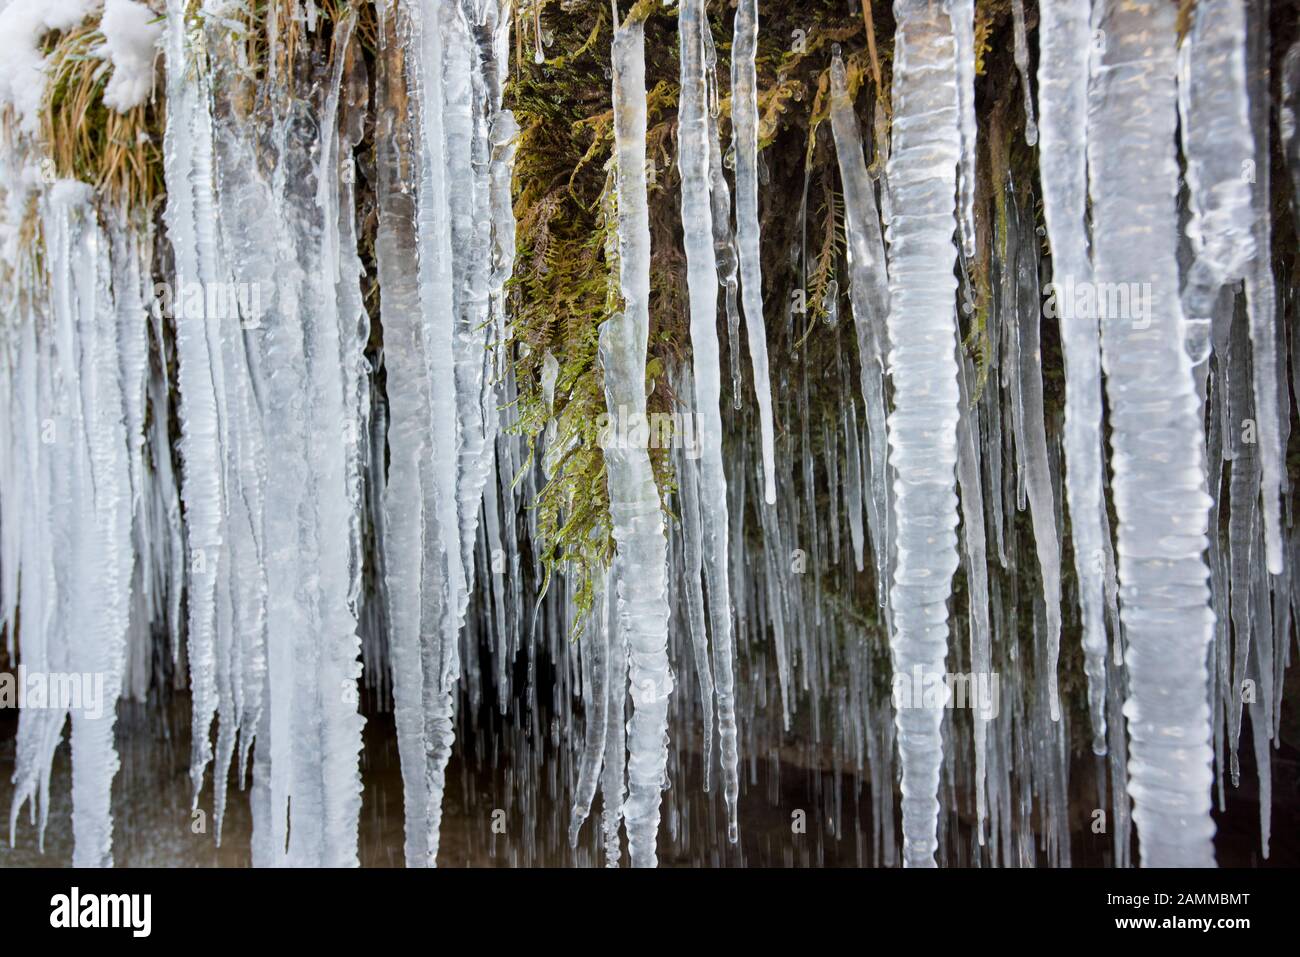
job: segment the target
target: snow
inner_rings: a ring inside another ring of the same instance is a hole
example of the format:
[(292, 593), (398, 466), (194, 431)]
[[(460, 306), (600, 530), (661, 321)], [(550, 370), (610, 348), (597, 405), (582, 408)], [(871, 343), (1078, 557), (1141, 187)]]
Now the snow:
[(106, 106), (124, 113), (146, 101), (152, 92), (155, 57), (163, 26), (149, 7), (134, 0), (105, 0), (99, 28), (105, 37), (104, 51), (114, 66), (104, 90), (103, 99)]
[(79, 24), (94, 12), (98, 0), (12, 0), (0, 12), (0, 105), (12, 105), (20, 120), (20, 127), (24, 133), (34, 134), (38, 127), (38, 111), (44, 96), (46, 81), (46, 62), (39, 49), (40, 39), (49, 31), (69, 29)]

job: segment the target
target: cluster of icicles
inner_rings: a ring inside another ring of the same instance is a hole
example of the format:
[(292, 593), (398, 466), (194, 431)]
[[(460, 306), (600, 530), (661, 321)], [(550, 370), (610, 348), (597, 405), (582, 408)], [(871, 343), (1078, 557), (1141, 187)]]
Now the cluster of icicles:
[[(41, 188), (42, 274), (5, 288), (0, 398), (0, 580), (8, 639), (29, 671), (103, 673), (109, 701), (146, 695), (155, 632), (189, 668), (195, 802), (211, 769), (218, 840), (231, 766), (251, 788), (254, 864), (357, 864), (361, 736), (357, 679), (391, 694), (403, 776), (407, 865), (436, 863), (448, 757), (493, 684), (500, 708), (550, 699), (553, 727), (506, 730), (524, 817), (540, 818), (543, 787), (562, 805), (558, 832), (577, 848), (598, 790), (604, 808), (592, 856), (653, 866), (662, 818), (678, 848), (719, 827), (739, 841), (738, 798), (767, 762), (769, 799), (780, 803), (780, 744), (798, 715), (808, 766), (832, 765), (820, 832), (857, 835), (859, 862), (1033, 864), (1070, 862), (1069, 715), (1056, 686), (1062, 632), (1081, 635), (1100, 806), (1113, 811), (1111, 863), (1129, 864), (1130, 806), (1144, 865), (1213, 865), (1212, 776), (1235, 779), (1244, 700), (1250, 711), (1267, 854), (1269, 770), (1296, 607), (1300, 533), (1282, 510), (1290, 404), (1285, 323), (1295, 297), (1277, 295), (1270, 259), (1267, 4), (1199, 0), (1182, 46), (1168, 0), (1041, 0), (1035, 81), (1021, 1), (1012, 4), (1029, 139), (1036, 140), (1054, 289), (1149, 289), (1146, 312), (1119, 316), (1080, 296), (1059, 317), (1066, 395), (1063, 433), (1046, 422), (1039, 339), (1044, 243), (1011, 193), (994, 268), (990, 376), (982, 384), (957, 335), (975, 243), (974, 0), (896, 0), (891, 125), (875, 118), (869, 165), (838, 49), (831, 65), (831, 128), (841, 173), (856, 354), (820, 376), (839, 392), (837, 416), (812, 418), (807, 367), (768, 368), (760, 266), (756, 0), (738, 0), (731, 51), (735, 210), (721, 159), (717, 57), (702, 0), (681, 0), (678, 158), (692, 353), (674, 386), (700, 423), (700, 456), (676, 453), (675, 521), (665, 521), (646, 448), (613, 444), (605, 452), (617, 556), (576, 645), (564, 641), (574, 609), (565, 585), (532, 607), (521, 565), (539, 479), (505, 420), (514, 398), (505, 285), (516, 253), (510, 190), (517, 125), (503, 104), (512, 19), (503, 0), (380, 0), (374, 122), (383, 388), (368, 356), (353, 189), (371, 82), (345, 13), (326, 64), (278, 76), (251, 90), (214, 1), (188, 30), (180, 0), (167, 2), (165, 223), (173, 286), (258, 288), (262, 297), (229, 320), (188, 301), (170, 324), (149, 307), (154, 237), (71, 181)], [(650, 273), (643, 26), (616, 25), (612, 55), (620, 312), (601, 327), (600, 353), (610, 414), (644, 411)], [(72, 713), (75, 863), (112, 864), (113, 708), (103, 721)], [(885, 628), (894, 674), (1000, 673), (1003, 708), (957, 716), (941, 703), (894, 709), (867, 632)], [(51, 767), (67, 714), (34, 708), (21, 712), (10, 832), (24, 803), (45, 828)], [(1295, 177), (1298, 46), (1284, 61), (1281, 152)], [(836, 599), (872, 564), (880, 623), (859, 621)], [(840, 775), (866, 769), (871, 808), (845, 826)], [(736, 413), (723, 403), (718, 293), (725, 292)], [(1038, 567), (1025, 594), (1014, 516), (1027, 505)], [(519, 655), (554, 661), (554, 687), (514, 687)], [(667, 777), (699, 759), (708, 796), (702, 810)], [(740, 410), (739, 321), (743, 311), (757, 402)], [(4, 189), (22, 190), (25, 155), (6, 158)], [(1291, 334), (1291, 377), (1300, 373), (1300, 337)], [(958, 805), (970, 801), (974, 824), (959, 830)], [(1073, 559), (1075, 588), (1063, 592), (1062, 564)], [(535, 861), (536, 836), (512, 859)], [(706, 836), (705, 860), (728, 860)], [(1112, 453), (1103, 447), (1103, 386)], [(893, 822), (900, 779), (902, 843)], [(959, 566), (967, 601), (952, 601)], [(1062, 557), (1066, 513), (1074, 555)], [(674, 680), (687, 659), (697, 680)]]

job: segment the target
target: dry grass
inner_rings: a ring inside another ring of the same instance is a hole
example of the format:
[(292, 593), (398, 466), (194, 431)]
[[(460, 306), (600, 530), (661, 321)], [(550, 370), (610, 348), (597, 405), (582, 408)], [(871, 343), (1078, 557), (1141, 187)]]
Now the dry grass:
[(92, 185), (98, 194), (132, 209), (148, 208), (162, 193), (162, 108), (159, 96), (122, 114), (105, 106), (101, 97), (111, 72), (111, 64), (93, 53), (104, 40), (96, 24), (88, 23), (52, 37), (47, 54), (50, 75), (40, 116), (40, 138), (58, 176), (77, 179)]

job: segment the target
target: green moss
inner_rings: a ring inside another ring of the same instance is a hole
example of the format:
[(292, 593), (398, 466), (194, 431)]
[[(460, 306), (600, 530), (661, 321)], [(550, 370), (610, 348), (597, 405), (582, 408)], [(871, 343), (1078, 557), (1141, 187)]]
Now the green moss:
[[(594, 583), (614, 556), (603, 457), (596, 442), (598, 422), (606, 407), (597, 353), (598, 328), (618, 307), (612, 157), (613, 121), (610, 86), (611, 17), (605, 0), (544, 5), (538, 22), (524, 16), (516, 20), (516, 57), (505, 96), (521, 127), (515, 174), (518, 257), (511, 289), (512, 358), (518, 390), (514, 427), (529, 443), (531, 467), (549, 425), (555, 432), (547, 449), (546, 480), (534, 504), (546, 582), (557, 572), (571, 577), (580, 614), (589, 607)], [(829, 56), (831, 44), (843, 44), (852, 91), (874, 86), (863, 17), (828, 1), (799, 10), (765, 11), (757, 58), (761, 146), (766, 157), (801, 157), (814, 188), (809, 201), (811, 243), (805, 322), (784, 341), (783, 323), (768, 319), (769, 339), (777, 342), (776, 357), (808, 347), (814, 356), (839, 350), (838, 341), (822, 331), (829, 286), (836, 279), (842, 294), (843, 216), (833, 155), (817, 132), (829, 113)], [(647, 64), (652, 257), (648, 375), (649, 411), (671, 411), (676, 403), (668, 383), (669, 373), (690, 359), (676, 167), (677, 32), (675, 8), (643, 0), (621, 14), (645, 22), (647, 49), (657, 51)], [(731, 12), (715, 2), (710, 11), (723, 90), (728, 90)], [(795, 241), (792, 222), (774, 223), (764, 216), (765, 257)], [(667, 451), (652, 449), (651, 456), (665, 509), (674, 488)], [(549, 352), (560, 366), (551, 408), (542, 396), (541, 367)], [(764, 260), (768, 300), (788, 283), (786, 270)], [(553, 56), (536, 65), (528, 53), (538, 43), (538, 24)], [(729, 139), (730, 98), (718, 104), (724, 150)], [(873, 16), (886, 39), (892, 25), (885, 2)], [(892, 52), (887, 41), (877, 49), (877, 60), (887, 72)]]

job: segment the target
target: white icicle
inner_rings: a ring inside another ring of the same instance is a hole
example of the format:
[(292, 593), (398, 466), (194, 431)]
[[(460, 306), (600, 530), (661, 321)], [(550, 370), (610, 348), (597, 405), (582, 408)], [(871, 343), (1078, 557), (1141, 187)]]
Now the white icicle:
[[(486, 440), (482, 395), (488, 298), (489, 250), (468, 245), (484, 241), (477, 221), (470, 240), (462, 215), (486, 198), (486, 183), (467, 179), (473, 151), (485, 131), (478, 128), (470, 72), (474, 53), (463, 11), (446, 2), (424, 4), (418, 37), (422, 45), (419, 104), (421, 110), (418, 211), (420, 306), (429, 410), (435, 425), (429, 436), (429, 457), (421, 465), (425, 512), (421, 629), (421, 653), (424, 664), (424, 739), (428, 801), (426, 819), (429, 866), (437, 864), (445, 773), (454, 740), (453, 724), (460, 673), (458, 633), (468, 596), (482, 484), (480, 470), (486, 450), (467, 451), (468, 445)], [(482, 260), (468, 265), (466, 259), (477, 256)]]
[(363, 721), (357, 710), (360, 644), (352, 603), (351, 536), (354, 511), (358, 506), (348, 476), (347, 456), (361, 423), (350, 415), (345, 389), (352, 383), (350, 344), (345, 340), (345, 329), (355, 326), (355, 316), (340, 317), (339, 270), (340, 213), (336, 118), (342, 67), (355, 21), (351, 12), (336, 25), (334, 63), (325, 112), (332, 124), (322, 129), (318, 152), (334, 160), (318, 173), (326, 183), (316, 196), (325, 199), (312, 251), (319, 266), (311, 270), (311, 291), (315, 307), (309, 330), (309, 401), (313, 416), (310, 434), (333, 435), (334, 441), (310, 442), (308, 461), (313, 478), (316, 565), (314, 631), (307, 639), (317, 647), (319, 699), (310, 703), (320, 710), (321, 744), (312, 770), (319, 777), (322, 796), (322, 846), (311, 849), (310, 863), (328, 867), (357, 866), (357, 829), (362, 787), (359, 762)]
[(962, 154), (959, 169), (959, 220), (963, 254), (968, 260), (976, 254), (976, 237), (974, 219), (976, 179), (977, 129), (975, 110), (975, 73), (974, 0), (954, 0), (950, 7), (956, 45), (959, 121), (961, 134)]
[[(117, 705), (125, 661), (133, 561), (131, 476), (119, 358), (117, 316), (111, 296), (110, 240), (99, 227), (87, 185), (61, 180), (46, 198), (45, 234), (54, 239), (50, 268), (53, 282), (64, 291), (54, 297), (52, 321), (59, 338), (60, 379), (66, 404), (55, 440), (67, 455), (66, 494), (56, 499), (57, 508), (66, 514), (68, 538), (60, 539), (55, 561), (59, 626), (66, 637), (64, 671), (92, 684), (66, 700), (49, 700), (46, 730), (58, 734), (67, 714), (71, 719), (74, 867), (112, 866), (111, 789), (120, 762), (114, 744)], [(62, 347), (75, 342), (75, 352), (68, 354)]]
[[(404, 110), (407, 100), (403, 48), (395, 38), (411, 24), (390, 22), (380, 36), (380, 72), (376, 89), (377, 101), (386, 108), (377, 153), (379, 220), (375, 245), (380, 285), (389, 414), (387, 438), (389, 461), (382, 506), (385, 527), (383, 563), (388, 606), (389, 648), (393, 685), (394, 715), (403, 781), (405, 821), (405, 860), (408, 866), (424, 866), (428, 860), (426, 754), (424, 739), (424, 686), (428, 680), (420, 655), (420, 624), (422, 559), (421, 542), (426, 521), (420, 476), (427, 453), (430, 420), (429, 389), (420, 316), (419, 255), (414, 194), (421, 187), (415, 170), (420, 131), (417, 112)], [(385, 17), (397, 18), (400, 7), (393, 3), (384, 5)], [(424, 140), (430, 152), (439, 151), (440, 142)]]
[(1038, 130), (1035, 118), (1034, 101), (1030, 83), (1029, 56), (1023, 0), (1012, 0), (1014, 59), (1019, 74), (1024, 98), (1025, 126), (1025, 139), (1028, 146), (1032, 147), (1036, 145), (1038, 140)]
[[(1035, 552), (1038, 559), (1044, 604), (1046, 632), (1046, 659), (1043, 671), (1047, 685), (1049, 713), (1053, 722), (1060, 719), (1060, 708), (1057, 672), (1061, 623), (1060, 592), (1060, 550), (1057, 532), (1057, 513), (1049, 460), (1044, 412), (1040, 341), (1041, 302), (1038, 285), (1038, 237), (1032, 232), (1024, 239), (1024, 229), (1009, 233), (1003, 270), (1014, 270), (1015, 293), (1004, 307), (1007, 325), (1013, 330), (1017, 366), (1013, 371), (1020, 426), (1016, 435), (1023, 472), (1021, 479), (1029, 500)], [(1009, 214), (1010, 221), (1015, 223), (1019, 218)]]
[[(661, 790), (665, 782), (667, 754), (667, 705), (673, 686), (667, 655), (667, 625), (666, 540), (659, 496), (645, 445), (610, 442), (605, 449), (611, 515), (620, 568), (618, 591), (620, 628), (626, 632), (634, 710), (628, 725), (628, 796), (622, 807), (633, 866), (655, 866)], [(650, 283), (650, 235), (646, 188), (646, 103), (643, 23), (633, 22), (616, 27), (613, 44), (613, 92), (617, 173), (619, 276), (625, 311), (609, 318), (601, 328), (600, 348), (608, 410), (612, 416), (644, 415), (646, 404), (645, 377)]]
[(1100, 360), (1096, 317), (1071, 290), (1090, 287), (1091, 274), (1086, 227), (1087, 178), (1086, 151), (1087, 83), (1079, 78), (1088, 76), (1090, 0), (1045, 0), (1040, 6), (1039, 92), (1042, 117), (1040, 151), (1044, 214), (1052, 255), (1052, 285), (1048, 291), (1057, 308), (1066, 378), (1065, 430), (1066, 487), (1083, 626), (1082, 640), (1095, 754), (1106, 753), (1106, 706), (1105, 553), (1102, 540), (1102, 469)]
[(1108, 288), (1151, 289), (1149, 315), (1104, 315), (1101, 321), (1101, 342), (1113, 430), (1114, 501), (1118, 517), (1119, 574), (1130, 689), (1125, 709), (1131, 741), (1129, 792), (1134, 799), (1143, 866), (1208, 866), (1214, 863), (1210, 809), (1211, 752), (1206, 656), (1213, 628), (1204, 551), (1210, 500), (1204, 489), (1202, 422), (1178, 304), (1175, 126), (1177, 121), (1175, 78), (1176, 8), (1159, 1), (1105, 0), (1096, 24), (1105, 37), (1090, 92), (1088, 147), (1097, 280)]
[(1281, 75), (1281, 99), (1278, 111), (1278, 123), (1284, 161), (1292, 182), (1291, 207), (1295, 220), (1300, 223), (1300, 40), (1296, 40), (1288, 50), (1283, 60)]
[[(715, 669), (712, 685), (717, 698), (722, 773), (730, 842), (737, 842), (738, 766), (734, 693), (732, 616), (728, 570), (729, 561), (727, 488), (722, 456), (721, 363), (717, 329), (718, 274), (710, 192), (710, 150), (704, 50), (707, 27), (703, 0), (684, 0), (679, 28), (681, 40), (681, 90), (679, 112), (680, 166), (682, 183), (682, 218), (687, 256), (695, 409), (699, 417), (698, 510), (702, 535), (704, 572), (707, 586)], [(706, 761), (712, 758), (706, 746)]]
[(758, 36), (758, 0), (739, 0), (736, 10), (732, 54), (732, 109), (736, 188), (736, 241), (741, 281), (742, 304), (759, 408), (764, 482), (764, 499), (769, 505), (776, 502), (775, 449), (771, 388), (763, 310), (758, 207), (758, 117), (755, 62)]
[(1180, 126), (1191, 216), (1186, 229), (1194, 258), (1181, 295), (1189, 348), (1194, 363), (1204, 361), (1210, 350), (1210, 318), (1221, 286), (1242, 278), (1255, 251), (1251, 194), (1255, 155), (1246, 80), (1245, 13), (1241, 0), (1206, 0), (1194, 8), (1192, 24), (1181, 46), (1178, 59)]
[[(960, 397), (957, 470), (961, 501), (962, 539), (966, 573), (970, 586), (970, 603), (968, 612), (971, 634), (971, 666), (976, 675), (992, 672), (986, 533), (983, 494), (979, 465), (979, 406), (973, 402), (970, 389), (971, 370), (969, 362), (959, 350), (958, 361)], [(974, 780), (977, 814), (977, 840), (984, 844), (987, 807), (986, 771), (988, 758), (988, 725), (991, 718), (987, 708), (977, 708), (973, 716), (976, 766)]]
[[(703, 574), (703, 520), (700, 503), (700, 479), (696, 463), (684, 453), (681, 442), (675, 442), (674, 467), (678, 482), (678, 510), (680, 518), (680, 562), (684, 586), (688, 628), (697, 679), (700, 685), (703, 720), (703, 790), (709, 791), (712, 764), (713, 728), (712, 703), (714, 687), (708, 644), (708, 630), (705, 621)], [(686, 409), (694, 407), (694, 390), (690, 374), (686, 373), (673, 390)], [(670, 554), (670, 565), (674, 563)]]
[[(907, 681), (943, 674), (948, 639), (947, 604), (957, 563), (955, 471), (959, 395), (956, 364), (954, 248), (956, 170), (961, 154), (955, 40), (948, 8), (920, 0), (894, 0), (898, 27), (893, 81), (894, 135), (888, 170), (893, 218), (889, 226), (890, 358), (895, 407), (889, 421), (890, 463), (896, 473), (897, 557), (891, 598), (894, 614), (891, 648), (895, 675)], [(942, 759), (942, 703), (909, 701), (895, 712), (902, 763), (904, 857), (906, 866), (933, 866), (937, 839), (939, 769)]]
[(1255, 255), (1244, 279), (1252, 349), (1253, 378), (1261, 473), (1261, 483), (1266, 567), (1272, 576), (1282, 573), (1282, 519), (1279, 500), (1285, 473), (1285, 445), (1280, 418), (1277, 366), (1277, 296), (1272, 261), (1271, 132), (1271, 87), (1269, 67), (1269, 0), (1258, 0), (1247, 7), (1246, 29), (1234, 33), (1231, 43), (1247, 45), (1247, 85), (1250, 95), (1250, 125), (1254, 138), (1255, 165), (1241, 174), (1252, 173)]
[(602, 587), (594, 603), (581, 643), (581, 650), (584, 660), (584, 719), (586, 724), (578, 778), (569, 826), (569, 844), (576, 848), (582, 825), (588, 817), (598, 784), (606, 747), (610, 698), (610, 645), (608, 603), (608, 591)]
[[(185, 510), (187, 541), (188, 658), (190, 663), (193, 722), (191, 777), (196, 806), (206, 767), (213, 756), (208, 734), (216, 708), (217, 591), (225, 506), (219, 414), (220, 364), (203, 304), (196, 309), (183, 307), (176, 318), (177, 387), (180, 397), (181, 453), (183, 466), (181, 488)], [(175, 290), (180, 291), (197, 282), (203, 290), (219, 282), (213, 188), (210, 114), (206, 83), (192, 71), (183, 4), (169, 0), (166, 40), (167, 114), (164, 148), (164, 168), (168, 199), (163, 216), (175, 256)]]
[(733, 409), (742, 409), (741, 394), (740, 330), (738, 264), (736, 244), (731, 222), (732, 212), (731, 192), (724, 174), (717, 115), (719, 92), (715, 50), (711, 30), (705, 29), (707, 80), (709, 95), (708, 123), (711, 213), (717, 273), (725, 291), (725, 305), (727, 317), (728, 350), (730, 362)]
[(608, 638), (607, 677), (607, 692), (608, 698), (603, 767), (600, 784), (603, 804), (601, 828), (603, 834), (607, 867), (618, 867), (621, 859), (619, 827), (623, 819), (626, 792), (626, 738), (625, 709), (628, 692), (628, 646), (618, 599), (619, 562), (616, 558), (604, 582), (605, 631)]
[(868, 176), (857, 119), (848, 93), (844, 65), (836, 48), (831, 70), (831, 119), (844, 195), (847, 251), (851, 278), (851, 293), (861, 373), (860, 385), (866, 412), (868, 435), (868, 488), (866, 497), (877, 583), (883, 597), (888, 577), (892, 545), (889, 538), (890, 522), (884, 356), (885, 325), (889, 310), (888, 276), (874, 189)]

